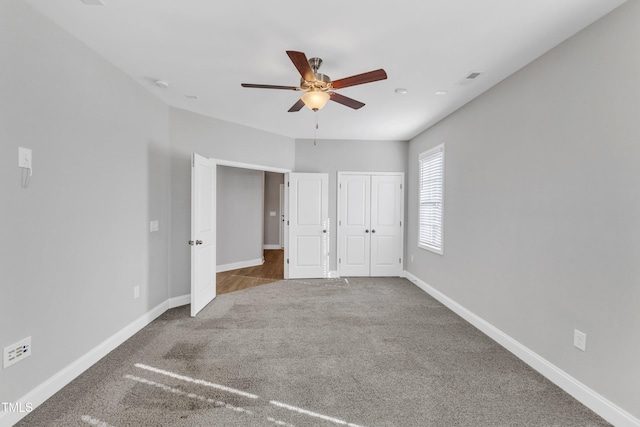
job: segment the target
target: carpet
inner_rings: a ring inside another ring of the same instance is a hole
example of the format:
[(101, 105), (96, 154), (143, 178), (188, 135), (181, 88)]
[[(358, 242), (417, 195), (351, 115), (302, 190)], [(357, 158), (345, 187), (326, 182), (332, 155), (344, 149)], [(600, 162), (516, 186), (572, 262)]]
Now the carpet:
[(297, 426), (604, 426), (609, 424), (406, 279), (396, 278), (344, 278), (282, 281), (219, 296), (195, 318), (189, 317), (189, 305), (169, 310), (25, 417), (18, 426)]

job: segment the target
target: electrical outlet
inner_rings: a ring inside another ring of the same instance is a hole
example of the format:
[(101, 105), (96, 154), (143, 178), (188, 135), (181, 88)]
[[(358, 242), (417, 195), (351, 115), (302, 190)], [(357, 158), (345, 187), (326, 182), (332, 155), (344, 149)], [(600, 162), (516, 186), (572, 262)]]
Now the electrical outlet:
[(576, 329), (574, 331), (574, 346), (579, 349), (583, 351), (586, 351), (586, 337), (587, 339), (586, 333), (580, 331)]
[(139, 298), (140, 294), (140, 287), (141, 286), (138, 285), (134, 286), (134, 299), (135, 299)]
[(157, 232), (159, 229), (159, 221), (157, 220), (152, 220), (154, 221), (150, 221), (150, 232)]
[(31, 338), (30, 336), (18, 342), (9, 346), (4, 348), (3, 353), (3, 368), (5, 369), (10, 366), (18, 362), (23, 360), (31, 355)]

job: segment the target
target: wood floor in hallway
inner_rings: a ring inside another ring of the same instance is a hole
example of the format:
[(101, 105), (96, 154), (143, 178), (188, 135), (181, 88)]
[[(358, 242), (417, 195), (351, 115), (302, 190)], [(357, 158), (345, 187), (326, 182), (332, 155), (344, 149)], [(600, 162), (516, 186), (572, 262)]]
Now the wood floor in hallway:
[(284, 279), (284, 250), (280, 250), (264, 250), (264, 259), (265, 261), (262, 265), (217, 273), (216, 278), (217, 294), (219, 295), (270, 283)]

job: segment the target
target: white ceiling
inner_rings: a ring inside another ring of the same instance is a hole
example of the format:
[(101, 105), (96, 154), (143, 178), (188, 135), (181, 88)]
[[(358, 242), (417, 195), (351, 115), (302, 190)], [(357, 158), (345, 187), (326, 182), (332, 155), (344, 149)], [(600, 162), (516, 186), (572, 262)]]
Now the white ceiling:
[[(219, 0), (104, 0), (105, 6), (87, 6), (79, 0), (25, 0), (170, 105), (224, 120), (295, 138), (314, 138), (316, 114), (305, 108), (295, 114), (287, 112), (302, 92), (241, 88), (240, 83), (252, 83), (298, 86), (300, 76), (286, 54), (285, 50), (298, 50), (325, 60), (321, 70), (334, 80), (383, 67), (389, 76), (387, 80), (341, 89), (339, 93), (366, 103), (365, 107), (356, 111), (331, 101), (318, 114), (319, 126), (317, 138), (325, 139), (408, 140), (468, 102), (489, 88), (624, 2), (620, 0), (398, 0), (383, 2), (356, 0), (326, 0), (319, 2), (276, 0), (223, 1)], [(469, 73), (481, 70), (482, 75), (468, 85), (459, 84)], [(166, 80), (171, 86), (163, 90), (152, 83), (157, 79)], [(407, 95), (396, 95), (395, 88), (407, 88)], [(446, 95), (434, 95), (439, 90), (449, 91)], [(184, 95), (196, 95), (199, 99), (189, 99)]]

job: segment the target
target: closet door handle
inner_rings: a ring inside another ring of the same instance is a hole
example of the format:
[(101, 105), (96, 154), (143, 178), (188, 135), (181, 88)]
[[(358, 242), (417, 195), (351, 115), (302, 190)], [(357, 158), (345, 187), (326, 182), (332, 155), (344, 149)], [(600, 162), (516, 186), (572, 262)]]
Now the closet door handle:
[(369, 230), (367, 229), (366, 228), (365, 233), (369, 233)]
[(323, 233), (326, 233), (328, 231), (325, 229), (323, 229)]
[(372, 228), (371, 233), (375, 233), (375, 229), (374, 231)]

